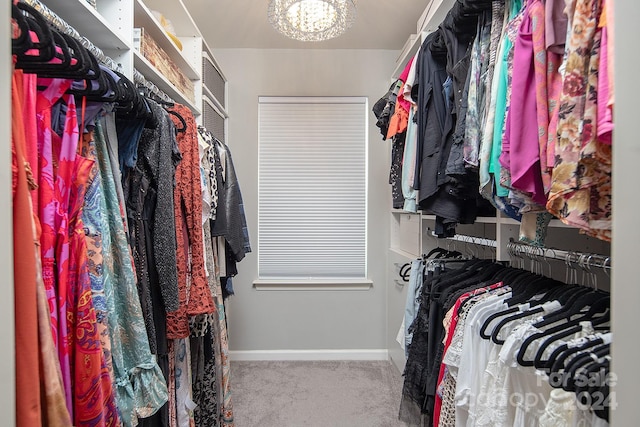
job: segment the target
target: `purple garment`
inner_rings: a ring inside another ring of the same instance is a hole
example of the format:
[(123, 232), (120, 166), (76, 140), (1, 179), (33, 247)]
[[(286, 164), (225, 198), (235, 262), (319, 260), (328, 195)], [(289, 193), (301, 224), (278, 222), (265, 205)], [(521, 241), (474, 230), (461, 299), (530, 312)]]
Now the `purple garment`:
[(567, 35), (568, 19), (567, 15), (564, 12), (565, 4), (565, 0), (545, 0), (545, 30), (546, 48), (550, 51), (554, 53), (564, 54), (566, 39)]
[(511, 186), (515, 189), (530, 194), (534, 202), (544, 205), (546, 201), (540, 167), (540, 158), (538, 136), (537, 112), (532, 23), (530, 11), (530, 2), (525, 11), (514, 45), (511, 101), (505, 124), (505, 135), (502, 146), (502, 152), (499, 159), (502, 166), (508, 169), (511, 174)]

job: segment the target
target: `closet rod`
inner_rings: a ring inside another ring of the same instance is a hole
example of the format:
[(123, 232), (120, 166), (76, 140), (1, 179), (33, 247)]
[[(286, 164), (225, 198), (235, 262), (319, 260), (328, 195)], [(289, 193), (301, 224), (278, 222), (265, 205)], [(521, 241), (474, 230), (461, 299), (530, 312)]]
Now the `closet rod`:
[(134, 82), (140, 86), (144, 86), (146, 88), (152, 93), (158, 96), (165, 101), (172, 103), (176, 103), (172, 98), (159, 88), (153, 83), (145, 78), (143, 74), (136, 69), (133, 69), (133, 78)]
[(593, 267), (602, 268), (606, 272), (611, 269), (611, 257), (605, 255), (572, 251), (568, 251), (542, 247), (533, 246), (528, 244), (514, 241), (510, 241), (507, 245), (507, 249), (511, 257), (520, 258), (526, 258), (539, 261), (555, 260), (564, 261), (567, 266), (573, 264), (585, 269), (589, 269)]
[[(481, 246), (485, 246), (490, 247), (497, 248), (497, 241), (495, 240), (466, 235), (457, 234), (451, 237), (446, 237), (446, 239)], [(434, 231), (430, 234), (434, 237), (438, 238)]]
[(111, 58), (105, 55), (103, 51), (92, 43), (91, 41), (82, 35), (70, 25), (40, 1), (38, 0), (20, 0), (23, 2), (31, 6), (35, 9), (53, 26), (58, 30), (78, 41), (95, 56), (97, 60), (111, 69), (122, 72), (122, 66), (119, 64)]

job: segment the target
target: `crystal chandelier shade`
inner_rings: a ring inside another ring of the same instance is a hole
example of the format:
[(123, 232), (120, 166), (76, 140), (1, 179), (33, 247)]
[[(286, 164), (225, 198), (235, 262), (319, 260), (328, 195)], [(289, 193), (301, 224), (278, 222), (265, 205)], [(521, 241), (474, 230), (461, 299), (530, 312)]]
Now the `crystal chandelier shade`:
[(337, 37), (345, 32), (355, 22), (356, 10), (354, 0), (271, 0), (268, 7), (268, 17), (271, 24), (277, 31), (290, 38), (301, 41), (322, 41)]

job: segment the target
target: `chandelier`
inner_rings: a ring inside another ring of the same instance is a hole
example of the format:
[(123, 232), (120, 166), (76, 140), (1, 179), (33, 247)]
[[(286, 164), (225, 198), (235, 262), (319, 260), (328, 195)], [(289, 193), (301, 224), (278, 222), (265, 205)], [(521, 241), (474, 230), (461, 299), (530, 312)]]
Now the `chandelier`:
[(268, 7), (268, 17), (271, 24), (277, 31), (290, 38), (301, 41), (322, 41), (337, 37), (344, 33), (354, 23), (356, 14), (355, 0), (271, 0)]

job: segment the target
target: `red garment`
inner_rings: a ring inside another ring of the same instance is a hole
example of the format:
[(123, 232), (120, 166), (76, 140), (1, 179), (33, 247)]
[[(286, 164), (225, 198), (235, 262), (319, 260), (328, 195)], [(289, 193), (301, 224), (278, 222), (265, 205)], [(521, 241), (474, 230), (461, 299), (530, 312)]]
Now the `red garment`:
[(25, 165), (25, 138), (22, 113), (22, 71), (15, 71), (12, 80), (12, 115), (13, 225), (15, 327), (16, 415), (16, 427), (33, 427), (41, 424), (41, 408), (40, 395), (38, 326), (36, 286), (36, 263), (35, 263), (31, 205), (29, 199), (29, 187)]
[(75, 160), (75, 165), (69, 200), (69, 257), (67, 315), (71, 353), (71, 371), (73, 375), (74, 420), (76, 426), (120, 426), (111, 377), (101, 345), (95, 310), (93, 305), (88, 263), (86, 240), (82, 218), (82, 208), (84, 204), (84, 197), (91, 170), (94, 162), (78, 155)]
[[(47, 89), (38, 93), (37, 107), (38, 131), (38, 146), (40, 155), (39, 208), (42, 231), (41, 237), (43, 277), (50, 305), (53, 335), (57, 342), (58, 357), (60, 362), (68, 410), (76, 427), (87, 426), (118, 426), (118, 418), (113, 387), (104, 357), (97, 328), (87, 263), (88, 257), (83, 223), (81, 214), (88, 177), (93, 162), (78, 155), (79, 130), (74, 96), (63, 94), (69, 87), (71, 81), (58, 79), (40, 79), (39, 83), (47, 85)], [(51, 109), (62, 97), (67, 104), (63, 135), (58, 135), (51, 127)]]
[[(402, 87), (398, 94), (397, 100), (397, 104), (398, 104), (408, 113), (411, 107), (411, 102), (406, 100), (404, 97), (404, 93)], [(403, 83), (406, 83), (410, 70), (414, 60), (416, 59), (414, 55), (409, 61), (405, 67), (399, 78)]]
[(58, 351), (68, 410), (73, 419), (73, 412), (71, 386), (71, 376), (69, 364), (69, 354), (67, 346), (66, 311), (66, 292), (67, 283), (66, 278), (56, 276), (56, 246), (58, 231), (56, 220), (58, 210), (55, 187), (54, 157), (52, 143), (52, 137), (55, 133), (51, 128), (51, 108), (62, 96), (70, 86), (71, 81), (60, 79), (50, 79), (42, 83), (48, 85), (46, 89), (38, 93), (36, 106), (37, 118), (37, 135), (39, 159), (38, 170), (39, 179), (38, 198), (38, 216), (40, 220), (42, 229), (40, 241), (42, 258), (42, 273), (47, 295), (51, 317), (51, 325), (54, 342)]
[(37, 172), (38, 166), (38, 151), (37, 128), (36, 108), (37, 90), (37, 76), (34, 74), (23, 74), (24, 85), (22, 98), (23, 100), (23, 120), (22, 125), (25, 130), (25, 140), (26, 150), (25, 155), (29, 165), (29, 169), (32, 173), (32, 178), (36, 188), (32, 189), (31, 194), (34, 215), (38, 213), (38, 191), (39, 181)]
[(172, 339), (185, 338), (189, 336), (189, 316), (214, 312), (215, 308), (204, 268), (204, 250), (202, 226), (202, 196), (199, 149), (197, 135), (197, 125), (191, 111), (184, 105), (175, 105), (171, 110), (184, 119), (184, 124), (174, 113), (170, 115), (178, 131), (177, 142), (182, 158), (176, 169), (174, 196), (174, 204), (176, 227), (178, 287), (180, 305), (178, 311), (167, 313), (167, 338)]

